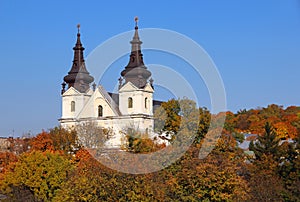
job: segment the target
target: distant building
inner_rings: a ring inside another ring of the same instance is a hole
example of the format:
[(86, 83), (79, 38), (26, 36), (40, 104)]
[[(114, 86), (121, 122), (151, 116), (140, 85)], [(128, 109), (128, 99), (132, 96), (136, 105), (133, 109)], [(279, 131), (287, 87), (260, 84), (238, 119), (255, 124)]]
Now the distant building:
[(149, 134), (153, 134), (154, 128), (154, 123), (153, 116), (154, 104), (159, 106), (161, 102), (153, 100), (154, 87), (150, 72), (145, 65), (143, 59), (143, 55), (141, 49), (142, 42), (139, 37), (137, 19), (136, 20), (135, 32), (131, 42), (131, 52), (128, 64), (121, 73), (119, 80), (119, 84), (118, 93), (111, 93), (106, 91), (103, 86), (93, 83), (94, 79), (89, 73), (86, 66), (83, 53), (84, 49), (81, 42), (79, 26), (78, 25), (77, 41), (74, 48), (74, 57), (71, 69), (65, 77), (62, 86), (61, 94), (62, 98), (62, 116), (59, 120), (62, 127), (71, 127), (87, 121), (94, 121), (100, 126), (114, 130), (114, 137), (106, 144), (111, 147), (119, 147), (121, 143), (122, 135), (121, 131), (127, 128), (133, 128)]
[(0, 152), (4, 152), (9, 151), (10, 145), (11, 147), (11, 143), (10, 140), (9, 142), (10, 138), (4, 137), (0, 137)]
[(247, 151), (249, 150), (249, 146), (251, 141), (255, 141), (257, 139), (258, 135), (257, 134), (253, 134), (245, 133), (243, 134), (244, 136), (244, 141), (242, 143), (238, 143), (238, 147), (244, 150), (248, 150)]

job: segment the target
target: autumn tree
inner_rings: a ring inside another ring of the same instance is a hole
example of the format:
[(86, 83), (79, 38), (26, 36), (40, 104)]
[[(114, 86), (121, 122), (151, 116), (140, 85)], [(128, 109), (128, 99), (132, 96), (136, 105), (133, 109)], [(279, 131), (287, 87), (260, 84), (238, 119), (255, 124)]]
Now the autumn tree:
[(0, 172), (2, 172), (6, 166), (8, 166), (11, 162), (15, 162), (17, 161), (17, 157), (14, 153), (10, 152), (0, 152)]
[(200, 106), (199, 111), (199, 120), (197, 132), (197, 136), (195, 138), (195, 143), (199, 143), (201, 139), (203, 139), (207, 133), (209, 129), (211, 120), (211, 115), (208, 109), (204, 107), (202, 109)]
[(30, 144), (31, 150), (41, 151), (43, 152), (49, 150), (54, 150), (53, 141), (51, 138), (50, 134), (47, 132), (43, 131), (43, 132), (39, 134), (31, 139)]
[(259, 159), (255, 161), (252, 165), (249, 165), (250, 177), (249, 183), (251, 188), (251, 201), (284, 201), (283, 197), (284, 189), (283, 183), (280, 177), (278, 176), (277, 171), (278, 162), (277, 162), (269, 155), (262, 153)]
[(297, 134), (300, 134), (300, 107), (292, 106), (288, 107), (286, 108), (288, 109), (286, 109), (282, 118), (285, 121), (289, 123), (296, 128), (297, 132)]
[(226, 112), (226, 117), (224, 125), (224, 129), (228, 132), (226, 133), (231, 133), (235, 131), (237, 119), (235, 114), (229, 111)]
[[(203, 114), (208, 112), (204, 112), (200, 114), (200, 110), (197, 108), (196, 103), (195, 101), (187, 99), (188, 98), (183, 98), (178, 101), (180, 106), (180, 110), (179, 113), (181, 121), (180, 126), (174, 139), (173, 144), (181, 147), (182, 146), (190, 146), (194, 141), (195, 143), (195, 139), (201, 139), (200, 135), (205, 135), (207, 129), (205, 123), (203, 122), (205, 122), (207, 118)], [(200, 115), (202, 115), (202, 122), (200, 127), (199, 122)]]
[(300, 130), (300, 108), (293, 106), (283, 109), (283, 106), (272, 104), (264, 108), (260, 108), (247, 110), (246, 109), (240, 110), (234, 114), (231, 112), (227, 112), (226, 123), (225, 121), (224, 129), (230, 133), (241, 133), (239, 132), (247, 133), (251, 133), (261, 135), (265, 132), (264, 127), (267, 121), (272, 124), (280, 139), (285, 139), (289, 138), (293, 139)]
[[(77, 152), (78, 160), (77, 166), (65, 186), (58, 193), (55, 199), (58, 201), (206, 201), (233, 201), (244, 200), (248, 198), (247, 192), (248, 188), (245, 179), (239, 175), (241, 161), (234, 157), (236, 155), (224, 155), (218, 151), (214, 153), (207, 159), (200, 160), (194, 153), (197, 153), (197, 148), (193, 146), (183, 157), (168, 167), (155, 173), (137, 175), (119, 172), (106, 168), (92, 158), (90, 154), (81, 150)], [(131, 158), (126, 163), (132, 165), (139, 165), (135, 158)]]
[(68, 179), (64, 185), (57, 193), (53, 201), (100, 201), (100, 195), (103, 195), (105, 193), (101, 193), (101, 189), (102, 185), (107, 183), (101, 176), (100, 171), (105, 172), (105, 169), (102, 170), (103, 166), (98, 163), (87, 150), (81, 148), (78, 152), (77, 151), (73, 160), (76, 166), (73, 170), (72, 169), (69, 173)]
[(50, 137), (53, 143), (53, 146), (55, 150), (62, 151), (66, 154), (73, 154), (77, 152), (81, 147), (81, 145), (78, 138), (77, 133), (74, 129), (70, 130), (60, 127), (56, 127), (52, 129), (49, 131)]
[(127, 151), (135, 153), (145, 153), (154, 152), (165, 147), (165, 145), (156, 143), (154, 140), (149, 137), (147, 133), (146, 134), (131, 128), (128, 128), (126, 134), (127, 141), (125, 145), (124, 146)]
[(291, 138), (292, 139), (294, 139), (297, 135), (297, 129), (290, 123), (292, 122), (285, 121), (281, 121), (274, 124), (274, 128), (278, 137), (279, 138), (283, 140)]
[(43, 152), (39, 151), (34, 151), (22, 154), (19, 159), (18, 162), (13, 165), (13, 168), (6, 173), (3, 180), (0, 183), (0, 187), (3, 193), (9, 196), (10, 200), (17, 201), (24, 201), (24, 198), (15, 198), (19, 196), (24, 196), (24, 194), (14, 194), (22, 192), (29, 193), (33, 193), (34, 199), (40, 201), (51, 201), (54, 197), (59, 189), (63, 186), (67, 178), (68, 174), (72, 168), (70, 161), (65, 158), (60, 154), (47, 151)]
[(283, 106), (274, 104), (271, 104), (266, 107), (267, 108), (262, 108), (261, 113), (260, 111), (260, 115), (265, 119), (268, 119), (272, 117), (274, 117), (281, 118), (284, 111), (283, 108)]
[[(185, 153), (171, 165), (157, 172), (137, 175), (119, 172), (106, 167), (93, 158), (94, 152), (81, 146), (79, 139), (86, 145), (91, 148), (101, 147), (111, 134), (90, 121), (72, 130), (66, 130), (62, 128), (55, 128), (47, 132), (43, 132), (32, 138), (27, 138), (27, 146), (23, 147), (23, 141), (16, 142), (13, 153), (0, 153), (0, 167), (4, 168), (0, 174), (0, 193), (8, 196), (7, 201), (299, 201), (300, 191), (300, 152), (300, 108), (292, 106), (284, 110), (282, 106), (270, 105), (265, 108), (242, 110), (235, 114), (231, 112), (212, 114), (205, 108), (197, 108), (195, 102), (185, 99), (167, 101), (155, 114), (156, 120), (160, 129), (156, 131), (165, 130), (176, 131), (172, 144), (164, 150), (177, 146), (183, 146), (187, 142), (193, 142)], [(129, 158), (125, 158), (121, 155), (109, 155), (101, 152), (101, 157), (112, 163), (121, 162), (121, 166), (128, 166), (129, 170), (149, 165), (137, 157), (149, 152), (153, 152), (162, 149), (162, 145), (157, 145), (144, 134), (132, 130), (127, 132), (128, 139), (127, 151), (143, 154), (134, 154)], [(241, 132), (259, 133), (257, 141), (251, 142), (250, 149), (255, 152), (256, 159), (251, 159), (250, 163), (242, 150), (237, 147), (237, 140), (243, 141)], [(206, 155), (199, 159), (199, 150), (205, 147), (209, 149)], [(227, 116), (222, 135), (220, 136), (225, 114)], [(122, 150), (121, 154), (129, 154)], [(31, 148), (28, 152), (28, 144)]]
[[(62, 190), (60, 190), (55, 199), (58, 201), (127, 201), (162, 201), (166, 198), (163, 198), (161, 190), (163, 183), (160, 179), (159, 175), (152, 174), (138, 175), (128, 174), (112, 170), (105, 167), (95, 160), (88, 152), (83, 149), (76, 153), (77, 168), (72, 172), (70, 178)], [(133, 159), (129, 159), (128, 164), (139, 164)]]
[(204, 107), (202, 108), (197, 108), (196, 103), (193, 101), (186, 98), (177, 100), (173, 99), (163, 103), (154, 113), (155, 122), (155, 132), (159, 133), (162, 131), (170, 131), (175, 134), (172, 138), (172, 142), (176, 141), (178, 142), (182, 142), (186, 140), (191, 141), (196, 143), (200, 141), (204, 137), (208, 130), (210, 125), (211, 115), (208, 109)]
[(69, 130), (59, 127), (55, 127), (48, 132), (44, 131), (36, 136), (30, 139), (29, 144), (31, 150), (44, 151), (51, 151), (49, 150), (56, 151), (60, 151), (66, 154), (73, 154), (81, 148), (81, 146), (78, 139), (77, 134), (75, 130)]
[(259, 201), (266, 201), (270, 200), (283, 201), (299, 201), (300, 188), (299, 190), (300, 177), (299, 145), (295, 140), (295, 142), (285, 142), (279, 145), (279, 138), (268, 122), (265, 128), (266, 131), (264, 136), (259, 136), (258, 141), (254, 144), (250, 144), (250, 148), (255, 152), (256, 159), (251, 167), (251, 175), (250, 182), (252, 190), (252, 200)]
[(181, 118), (179, 114), (180, 110), (180, 105), (178, 100), (173, 99), (166, 102), (163, 102), (160, 107), (157, 108), (154, 114), (155, 122), (155, 132), (159, 132), (162, 130), (173, 131), (171, 132), (177, 133), (178, 129), (179, 129), (180, 125)]
[(243, 163), (243, 157), (239, 158), (240, 152), (234, 149), (236, 147), (226, 146), (229, 145), (233, 145), (234, 139), (227, 139), (224, 135), (218, 142), (215, 149), (204, 159), (198, 159), (198, 147), (192, 146), (182, 158), (162, 172), (168, 175), (166, 182), (169, 188), (166, 190), (166, 194), (170, 201), (244, 201), (249, 198), (248, 192), (249, 188), (246, 180), (242, 175), (238, 175), (244, 170), (241, 166)]

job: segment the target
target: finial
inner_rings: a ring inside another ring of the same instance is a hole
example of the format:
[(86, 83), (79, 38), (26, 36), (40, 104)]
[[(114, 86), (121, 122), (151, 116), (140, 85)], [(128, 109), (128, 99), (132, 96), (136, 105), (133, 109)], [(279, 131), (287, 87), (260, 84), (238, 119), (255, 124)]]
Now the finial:
[(77, 24), (78, 34), (80, 31), (80, 24)]
[(119, 77), (118, 82), (119, 80), (119, 90), (122, 86), (122, 84), (123, 80), (122, 77)]
[(61, 96), (65, 91), (66, 83), (64, 82), (60, 85), (62, 85)]
[(149, 81), (151, 86), (153, 86), (153, 83), (154, 81), (151, 77)]
[(135, 29), (138, 29), (138, 19), (139, 21), (138, 16), (137, 16), (134, 18), (135, 22)]
[(93, 89), (94, 92), (96, 89), (96, 84), (95, 81), (92, 85)]

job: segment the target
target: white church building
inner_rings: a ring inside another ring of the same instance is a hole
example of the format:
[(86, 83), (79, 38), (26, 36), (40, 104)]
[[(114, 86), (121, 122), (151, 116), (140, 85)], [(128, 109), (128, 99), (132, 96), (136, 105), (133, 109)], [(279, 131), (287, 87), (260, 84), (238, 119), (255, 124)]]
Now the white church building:
[(151, 73), (144, 64), (141, 49), (142, 40), (141, 42), (138, 32), (137, 19), (136, 20), (135, 32), (131, 42), (131, 52), (128, 64), (121, 73), (119, 80), (119, 87), (117, 93), (111, 93), (106, 91), (102, 85), (97, 86), (94, 82), (94, 78), (89, 73), (86, 66), (83, 53), (84, 49), (81, 42), (79, 28), (78, 26), (77, 40), (74, 49), (74, 57), (71, 69), (63, 80), (61, 93), (62, 101), (62, 116), (59, 120), (62, 127), (71, 127), (86, 121), (93, 121), (102, 127), (112, 129), (114, 136), (108, 143), (110, 147), (117, 147), (121, 145), (122, 132), (128, 128), (132, 128), (148, 134), (153, 134), (154, 126), (153, 111), (154, 105), (160, 105), (160, 101), (153, 101), (153, 95), (154, 91)]

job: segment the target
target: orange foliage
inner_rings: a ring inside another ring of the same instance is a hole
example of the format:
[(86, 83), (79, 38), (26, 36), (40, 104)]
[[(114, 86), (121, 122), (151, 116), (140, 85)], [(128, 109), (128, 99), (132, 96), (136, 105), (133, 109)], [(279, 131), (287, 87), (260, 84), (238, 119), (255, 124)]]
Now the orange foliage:
[(0, 172), (6, 171), (5, 170), (6, 166), (8, 166), (11, 162), (15, 162), (17, 161), (17, 157), (14, 153), (10, 152), (1, 152), (0, 155)]
[(255, 121), (251, 122), (251, 123), (249, 127), (249, 131), (253, 134), (263, 134), (264, 132), (264, 130), (265, 120), (262, 120), (258, 121), (257, 122)]
[(75, 160), (78, 161), (83, 160), (87, 160), (93, 158), (89, 151), (88, 151), (84, 149), (80, 149), (75, 155)]
[(50, 134), (44, 131), (32, 139), (31, 144), (31, 150), (43, 151), (50, 150), (48, 151), (53, 151), (54, 149), (53, 142), (51, 138)]
[(291, 106), (284, 109), (281, 105), (272, 104), (265, 108), (262, 108), (246, 110), (241, 110), (234, 114), (231, 112), (226, 112), (225, 133), (230, 134), (235, 132), (240, 133), (250, 133), (260, 135), (264, 135), (264, 128), (266, 121), (273, 125), (279, 138), (283, 139), (287, 139), (289, 138), (294, 139), (300, 132), (300, 107)]
[(275, 124), (274, 123), (274, 127), (279, 138), (284, 139), (292, 138), (290, 139), (292, 139), (296, 137), (297, 135), (297, 129), (288, 122), (279, 122)]

